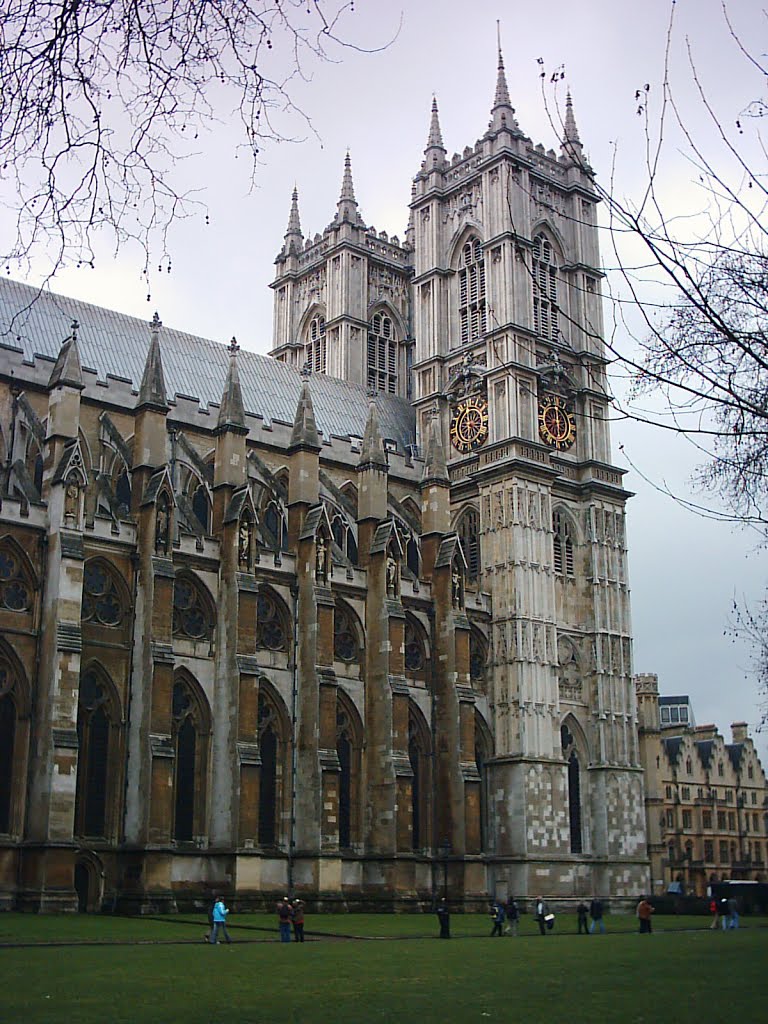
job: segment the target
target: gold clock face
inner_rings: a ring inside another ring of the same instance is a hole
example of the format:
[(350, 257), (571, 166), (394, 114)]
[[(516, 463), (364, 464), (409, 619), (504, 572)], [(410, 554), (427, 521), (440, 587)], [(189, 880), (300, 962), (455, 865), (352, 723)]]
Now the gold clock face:
[(487, 401), (480, 397), (469, 397), (458, 403), (453, 412), (450, 427), (450, 435), (453, 446), (462, 454), (467, 453), (483, 445), (487, 441), (489, 430)]
[(575, 418), (571, 407), (567, 401), (559, 395), (547, 394), (540, 399), (538, 412), (539, 434), (543, 442), (559, 450), (566, 450), (574, 444), (576, 437), (576, 427)]

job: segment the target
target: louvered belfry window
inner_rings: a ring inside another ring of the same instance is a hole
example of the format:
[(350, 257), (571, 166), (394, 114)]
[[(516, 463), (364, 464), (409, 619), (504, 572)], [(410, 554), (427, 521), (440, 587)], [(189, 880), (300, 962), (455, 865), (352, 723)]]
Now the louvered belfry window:
[(462, 344), (467, 344), (482, 337), (487, 332), (487, 318), (485, 268), (484, 256), (480, 240), (474, 236), (466, 242), (462, 249), (459, 273), (459, 294), (460, 336)]
[(367, 384), (369, 388), (382, 392), (397, 393), (397, 345), (393, 323), (390, 317), (382, 313), (377, 313), (370, 322), (368, 332), (367, 365)]
[(559, 332), (557, 267), (552, 245), (545, 235), (539, 233), (534, 240), (533, 251), (533, 298), (534, 332), (541, 337), (553, 340), (557, 339)]
[(305, 360), (311, 373), (326, 373), (327, 367), (327, 359), (326, 322), (324, 316), (316, 316), (310, 322), (308, 332), (308, 340), (305, 346)]

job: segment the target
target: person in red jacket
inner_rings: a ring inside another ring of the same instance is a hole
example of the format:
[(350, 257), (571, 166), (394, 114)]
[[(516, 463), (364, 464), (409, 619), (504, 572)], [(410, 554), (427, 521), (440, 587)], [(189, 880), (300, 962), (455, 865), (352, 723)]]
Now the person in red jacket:
[(639, 930), (641, 934), (646, 933), (652, 933), (651, 915), (654, 913), (654, 908), (648, 901), (644, 895), (637, 906), (636, 913), (639, 920)]
[(295, 942), (304, 942), (304, 924), (305, 920), (304, 911), (304, 903), (299, 899), (294, 899), (292, 909), (292, 915), (294, 938)]

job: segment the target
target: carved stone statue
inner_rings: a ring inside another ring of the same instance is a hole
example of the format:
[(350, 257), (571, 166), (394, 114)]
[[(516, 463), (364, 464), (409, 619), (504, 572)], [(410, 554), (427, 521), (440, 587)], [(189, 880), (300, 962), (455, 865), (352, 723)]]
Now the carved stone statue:
[(452, 584), (452, 603), (454, 607), (460, 608), (462, 605), (462, 598), (463, 582), (462, 575), (458, 568), (454, 566), (452, 570), (452, 574), (451, 578)]
[(74, 524), (78, 521), (80, 509), (80, 481), (76, 475), (72, 474), (67, 479), (65, 490), (64, 516), (67, 521)]
[(386, 588), (388, 596), (397, 596), (398, 570), (397, 562), (390, 551), (387, 556), (386, 565)]
[(168, 546), (170, 522), (169, 510), (166, 502), (162, 502), (158, 504), (156, 512), (155, 547), (156, 554), (167, 554), (168, 550)]
[(241, 568), (249, 569), (251, 558), (252, 532), (252, 525), (249, 517), (244, 517), (240, 520), (238, 532), (238, 563)]
[(316, 543), (316, 578), (318, 582), (327, 582), (327, 544), (324, 536), (318, 536)]

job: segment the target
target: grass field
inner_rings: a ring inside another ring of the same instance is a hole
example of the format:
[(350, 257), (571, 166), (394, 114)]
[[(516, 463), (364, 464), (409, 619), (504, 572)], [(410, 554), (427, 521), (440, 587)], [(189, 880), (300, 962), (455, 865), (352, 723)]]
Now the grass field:
[[(657, 917), (654, 936), (638, 936), (633, 918), (608, 917), (609, 935), (585, 938), (574, 935), (574, 920), (561, 914), (554, 933), (542, 940), (530, 919), (524, 919), (520, 938), (488, 939), (489, 923), (483, 916), (453, 916), (451, 942), (438, 942), (432, 916), (337, 915), (307, 917), (307, 929), (316, 941), (290, 946), (275, 942), (274, 918), (264, 915), (231, 915), (233, 946), (203, 946), (203, 919), (183, 916), (149, 920), (2, 914), (0, 918), (0, 942), (39, 943), (39, 947), (0, 948), (0, 1020), (5, 1024), (32, 1024), (74, 1021), (78, 1024), (262, 1024), (331, 1024), (382, 1021), (425, 1024), (478, 1021), (563, 1022), (667, 1022), (694, 1024), (764, 1019), (768, 927), (754, 918), (736, 933), (709, 932), (705, 918)], [(379, 941), (345, 941), (333, 935), (379, 936)], [(73, 943), (52, 948), (47, 942)]]

